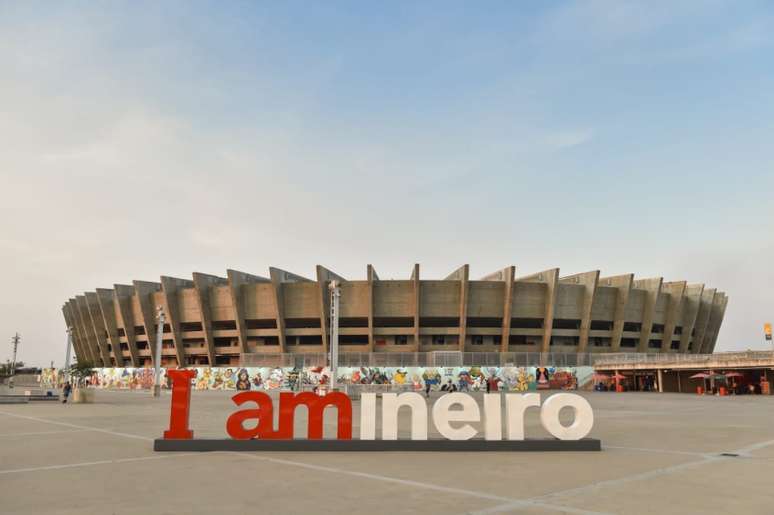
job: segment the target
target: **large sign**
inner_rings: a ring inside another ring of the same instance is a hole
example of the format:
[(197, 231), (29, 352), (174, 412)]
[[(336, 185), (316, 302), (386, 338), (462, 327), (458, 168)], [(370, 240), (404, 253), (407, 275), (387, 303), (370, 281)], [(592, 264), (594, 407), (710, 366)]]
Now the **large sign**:
[[(562, 449), (556, 442), (584, 443), (577, 446), (565, 446), (577, 450), (599, 450), (599, 441), (585, 438), (592, 429), (594, 418), (592, 408), (586, 399), (576, 394), (558, 393), (550, 396), (543, 402), (539, 393), (515, 394), (483, 394), (483, 409), (470, 394), (457, 392), (439, 396), (429, 411), (425, 397), (415, 392), (381, 394), (381, 418), (377, 417), (378, 399), (375, 393), (363, 393), (360, 400), (358, 444), (349, 449), (341, 443), (332, 446), (325, 443), (353, 441), (353, 410), (351, 398), (343, 392), (332, 392), (322, 395), (310, 392), (295, 393), (283, 392), (279, 394), (277, 427), (274, 423), (274, 402), (268, 393), (257, 391), (242, 391), (233, 396), (232, 400), (238, 409), (226, 419), (226, 431), (233, 441), (253, 442), (245, 446), (224, 445), (222, 440), (193, 440), (194, 433), (189, 424), (191, 406), (190, 401), (194, 372), (190, 370), (167, 370), (167, 376), (172, 380), (172, 395), (169, 427), (154, 447), (158, 450), (219, 450), (223, 449), (272, 450), (271, 442), (284, 442), (275, 450), (293, 450), (292, 442), (297, 442), (298, 450), (376, 450), (403, 449), (426, 450), (415, 443), (410, 446), (390, 445), (386, 442), (398, 442), (398, 415), (402, 408), (408, 408), (411, 417), (410, 442), (428, 442), (430, 420), (442, 439), (451, 442), (476, 442), (467, 450), (511, 450)], [(553, 438), (554, 445), (547, 445), (545, 440), (526, 440), (524, 429), (524, 413), (529, 408), (539, 408), (541, 425)], [(325, 408), (336, 409), (336, 440), (323, 440), (323, 417)], [(306, 407), (308, 415), (306, 440), (298, 439), (294, 433), (296, 410), (300, 406)], [(560, 412), (566, 408), (573, 412), (573, 421), (568, 425), (561, 424)], [(485, 445), (496, 442), (522, 442), (518, 445)], [(437, 450), (443, 446), (431, 445), (425, 449)], [(483, 439), (476, 428), (473, 423), (482, 427)], [(321, 441), (315, 446), (307, 442)], [(535, 445), (521, 445), (532, 441)], [(381, 421), (377, 428), (377, 418)]]

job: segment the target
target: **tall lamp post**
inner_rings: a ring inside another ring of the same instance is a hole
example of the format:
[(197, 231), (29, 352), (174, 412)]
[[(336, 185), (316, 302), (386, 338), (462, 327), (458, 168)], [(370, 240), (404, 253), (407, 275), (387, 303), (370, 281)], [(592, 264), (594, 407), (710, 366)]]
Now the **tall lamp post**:
[(156, 342), (154, 357), (154, 365), (155, 371), (154, 378), (153, 397), (160, 397), (161, 385), (161, 360), (163, 339), (163, 335), (165, 320), (165, 315), (162, 307), (158, 306), (158, 320)]
[(339, 346), (338, 326), (340, 291), (339, 282), (334, 280), (329, 285), (331, 300), (330, 323), (330, 348), (329, 353), (331, 377), (330, 382), (330, 390), (334, 392), (337, 388), (337, 373)]
[(10, 373), (9, 383), (9, 387), (13, 388), (14, 384), (15, 369), (16, 365), (17, 351), (21, 336), (16, 332), (12, 338), (13, 348), (13, 358)]
[(70, 365), (72, 342), (72, 328), (68, 327), (66, 331), (67, 335), (67, 339), (65, 361), (63, 368), (64, 372), (64, 382), (68, 382), (70, 374)]

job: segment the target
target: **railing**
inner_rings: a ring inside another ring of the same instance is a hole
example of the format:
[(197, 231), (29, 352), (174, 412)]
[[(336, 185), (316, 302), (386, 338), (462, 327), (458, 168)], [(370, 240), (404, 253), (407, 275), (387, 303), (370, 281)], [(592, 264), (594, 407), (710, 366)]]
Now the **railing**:
[(594, 366), (627, 365), (656, 363), (693, 364), (706, 364), (720, 362), (774, 361), (774, 351), (742, 351), (740, 352), (726, 352), (710, 354), (678, 354), (674, 353), (652, 354), (625, 353), (597, 355), (593, 362)]
[[(653, 353), (566, 353), (550, 352), (546, 353), (528, 352), (445, 352), (413, 352), (343, 353), (339, 355), (338, 367), (458, 367), (462, 366), (503, 367), (551, 366), (564, 367), (604, 366), (614, 364), (671, 363), (704, 363), (719, 361), (735, 361), (770, 360), (774, 359), (774, 351), (750, 351), (707, 354)], [(241, 355), (241, 366), (250, 367), (277, 367), (281, 368), (326, 366), (328, 362), (327, 355), (320, 353), (288, 354), (272, 353), (246, 353)]]
[[(706, 354), (607, 353), (511, 352), (445, 352), (391, 352), (361, 353), (349, 352), (340, 354), (338, 366), (355, 368), (364, 367), (467, 367), (475, 366), (486, 367), (524, 367), (535, 366), (580, 367), (603, 366), (609, 364), (696, 362), (715, 360), (729, 360), (770, 359), (774, 358), (774, 353), (768, 351)], [(296, 368), (326, 366), (328, 362), (327, 355), (320, 353), (288, 354), (269, 353), (242, 353), (240, 366), (251, 367), (265, 367)]]

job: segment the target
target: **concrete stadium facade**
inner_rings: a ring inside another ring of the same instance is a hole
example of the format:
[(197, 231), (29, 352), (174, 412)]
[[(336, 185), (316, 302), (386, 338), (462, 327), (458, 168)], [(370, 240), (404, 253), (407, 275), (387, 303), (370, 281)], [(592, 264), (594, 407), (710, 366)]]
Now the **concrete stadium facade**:
[(163, 328), (162, 366), (239, 365), (248, 354), (283, 354), (324, 353), (328, 350), (330, 329), (328, 284), (333, 280), (340, 280), (339, 353), (425, 352), (442, 351), (478, 352), (639, 353), (713, 353), (729, 297), (716, 289), (682, 281), (666, 282), (661, 278), (634, 279), (633, 274), (603, 277), (596, 271), (561, 277), (557, 268), (518, 278), (514, 265), (473, 281), (465, 264), (442, 280), (420, 279), (420, 266), (416, 264), (408, 280), (380, 280), (371, 264), (367, 266), (366, 280), (348, 280), (319, 265), (314, 280), (272, 267), (267, 278), (228, 269), (226, 278), (194, 272), (192, 279), (161, 277), (160, 282), (134, 281), (132, 285), (116, 285), (111, 289), (96, 289), (70, 299), (63, 305), (64, 320), (72, 332), (76, 357), (104, 367), (139, 367), (152, 365), (156, 338), (156, 311), (161, 306), (168, 321)]

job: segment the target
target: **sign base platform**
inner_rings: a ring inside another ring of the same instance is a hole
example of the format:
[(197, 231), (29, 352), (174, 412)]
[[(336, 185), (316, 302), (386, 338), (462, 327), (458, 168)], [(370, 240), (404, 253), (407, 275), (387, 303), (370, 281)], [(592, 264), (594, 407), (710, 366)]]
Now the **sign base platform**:
[(225, 439), (189, 439), (185, 440), (167, 439), (154, 439), (154, 451), (167, 452), (214, 452), (218, 451), (239, 452), (398, 452), (549, 452), (574, 452), (601, 451), (601, 443), (599, 439), (587, 438), (576, 440), (562, 440), (547, 438), (542, 439), (508, 440), (491, 440), (475, 439), (458, 441), (437, 439), (425, 440), (312, 440), (304, 439), (282, 440), (258, 439), (245, 440)]

